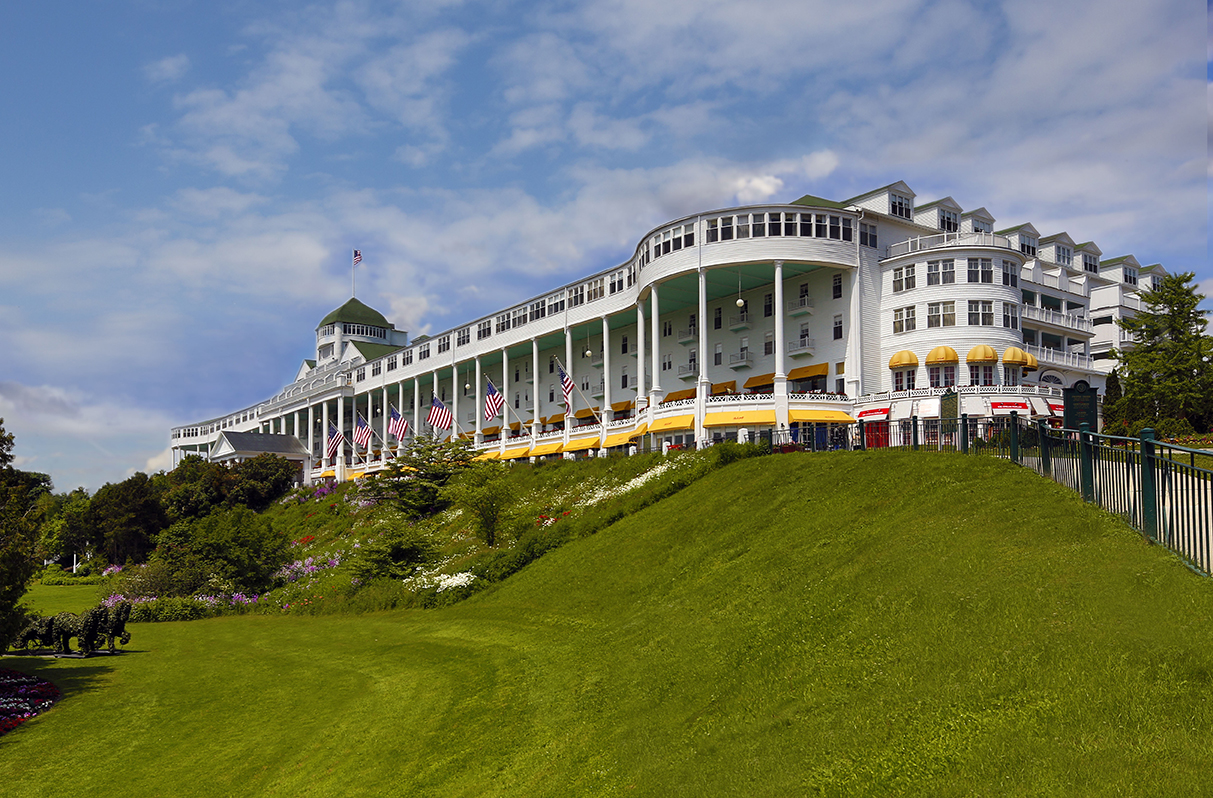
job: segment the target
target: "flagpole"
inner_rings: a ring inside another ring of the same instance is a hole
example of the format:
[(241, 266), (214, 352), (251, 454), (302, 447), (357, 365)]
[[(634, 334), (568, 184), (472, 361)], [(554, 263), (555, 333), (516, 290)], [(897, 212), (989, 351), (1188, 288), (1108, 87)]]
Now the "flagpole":
[[(594, 415), (600, 425), (604, 423), (601, 414), (593, 410), (593, 405), (585, 396), (575, 381), (570, 374), (569, 378), (578, 394), (586, 402), (587, 406)], [(563, 369), (563, 365), (557, 357), (557, 364)], [(568, 375), (568, 370), (565, 368), (565, 374)], [(566, 428), (569, 423), (566, 417)], [(566, 415), (570, 409), (566, 407)]]

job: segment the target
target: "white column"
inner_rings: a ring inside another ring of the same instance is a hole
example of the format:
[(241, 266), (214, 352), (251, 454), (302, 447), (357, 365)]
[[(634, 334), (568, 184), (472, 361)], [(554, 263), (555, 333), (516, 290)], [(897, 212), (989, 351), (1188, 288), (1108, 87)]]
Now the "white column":
[(637, 302), (637, 362), (638, 366), (636, 404), (637, 413), (639, 413), (642, 407), (647, 407), (647, 388), (645, 376), (645, 360), (646, 356), (645, 335), (645, 321), (643, 300)]
[[(433, 398), (437, 397), (439, 392), (439, 382), (437, 370), (432, 371), (432, 394), (431, 405), (432, 407)], [(439, 437), (438, 432), (431, 427), (431, 431), (436, 439)]]
[(475, 358), (475, 378), (474, 407), (475, 429), (474, 443), (478, 446), (483, 443), (483, 383), (481, 356), (477, 355)]
[[(602, 318), (603, 354), (603, 361), (602, 366), (604, 389), (602, 417), (604, 421), (609, 418), (613, 420), (613, 411), (611, 411), (612, 397), (612, 378), (610, 365), (611, 361), (611, 352), (609, 334), (609, 318), (605, 314)], [(605, 436), (605, 427), (603, 432)]]
[(775, 372), (773, 390), (776, 415), (776, 430), (785, 431), (789, 429), (790, 420), (785, 359), (786, 355), (786, 346), (784, 316), (785, 312), (782, 261), (776, 260), (774, 264), (774, 306), (775, 328), (774, 332), (775, 342)]
[(451, 410), (453, 422), (451, 433), (451, 440), (455, 440), (461, 431), (458, 412), (459, 412), (458, 401), (463, 385), (460, 379), (458, 366), (456, 362), (452, 362), (452, 397), (450, 410)]
[(511, 400), (509, 396), (509, 361), (508, 350), (505, 346), (501, 348), (502, 359), (502, 378), (499, 388), (504, 400), (499, 439), (499, 451), (504, 452), (508, 435), (508, 421), (510, 414)]
[(413, 424), (413, 437), (417, 436), (420, 431), (420, 384), (419, 377), (414, 377), (413, 412), (414, 417)]
[[(569, 378), (575, 381), (575, 376), (572, 367), (573, 342), (571, 328), (565, 327), (565, 348), (564, 369)], [(566, 415), (564, 427), (563, 444), (567, 445), (569, 440), (574, 418), (573, 411), (571, 406), (566, 405), (565, 411)], [(576, 403), (571, 398), (570, 402)]]
[(322, 430), (320, 438), (320, 451), (325, 455), (321, 458), (322, 466), (323, 467), (331, 464), (327, 454), (327, 438), (329, 430), (329, 403), (326, 401), (322, 403)]
[(381, 461), (387, 461), (389, 452), (388, 445), (388, 429), (390, 418), (390, 412), (389, 391), (387, 386), (385, 385), (382, 390), (381, 425), (380, 441), (381, 449)]
[(705, 438), (705, 430), (703, 423), (706, 411), (707, 398), (711, 389), (711, 381), (708, 375), (709, 366), (708, 355), (708, 318), (706, 280), (706, 269), (701, 266), (698, 271), (697, 331), (698, 338), (697, 345), (698, 352), (697, 361), (699, 373), (697, 380), (695, 422), (695, 439), (697, 444)]
[(653, 341), (652, 366), (653, 372), (651, 393), (653, 398), (650, 402), (651, 406), (659, 405), (663, 398), (665, 392), (661, 385), (661, 376), (662, 358), (660, 342), (664, 331), (659, 308), (658, 287), (655, 283), (652, 287), (652, 337)]
[(537, 338), (531, 338), (532, 348), (532, 409), (533, 417), (532, 422), (531, 435), (534, 436), (538, 434), (541, 427), (540, 420), (541, 405), (539, 391), (540, 387), (539, 368), (539, 351)]
[(337, 398), (337, 403), (336, 424), (340, 438), (339, 449), (338, 448), (336, 467), (336, 477), (339, 482), (344, 482), (345, 478), (345, 468), (346, 442), (344, 434), (344, 397), (340, 393)]

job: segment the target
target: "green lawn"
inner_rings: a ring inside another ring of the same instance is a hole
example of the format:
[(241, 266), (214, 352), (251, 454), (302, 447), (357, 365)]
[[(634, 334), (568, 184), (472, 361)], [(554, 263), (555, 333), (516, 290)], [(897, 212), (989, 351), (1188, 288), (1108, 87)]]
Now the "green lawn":
[(28, 589), (23, 602), (43, 617), (66, 611), (80, 613), (96, 605), (99, 600), (100, 586), (94, 585), (45, 586), (35, 583)]
[(1195, 795), (1207, 790), (1213, 717), (1207, 698), (1213, 669), (1213, 586), (1121, 524), (1026, 471), (990, 458), (903, 452), (771, 456), (734, 464), (604, 531), (551, 553), (507, 581), (449, 609), (354, 616), (242, 617), (134, 626), (130, 654), (63, 661), (7, 657), (4, 665), (51, 677), (67, 696), (56, 708), (0, 740), (0, 775), (7, 795), (256, 795), (587, 796), (974, 795)]

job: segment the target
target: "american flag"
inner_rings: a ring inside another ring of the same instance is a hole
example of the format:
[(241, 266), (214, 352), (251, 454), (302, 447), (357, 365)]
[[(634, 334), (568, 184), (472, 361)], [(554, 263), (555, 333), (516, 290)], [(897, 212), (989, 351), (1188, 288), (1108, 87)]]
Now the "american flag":
[(561, 365), (557, 364), (560, 379), (563, 393), (566, 412), (571, 412), (572, 396), (575, 386), (573, 381), (565, 371)]
[(436, 395), (432, 395), (432, 400), (431, 407), (427, 416), (427, 422), (432, 428), (448, 430), (452, 428), (453, 422), (453, 416), (451, 412), (439, 399)]
[(339, 432), (336, 426), (330, 422), (329, 436), (326, 451), (326, 457), (331, 459), (336, 456), (341, 444), (343, 437)]
[(388, 430), (389, 434), (394, 435), (398, 441), (402, 441), (407, 434), (409, 424), (407, 420), (403, 418), (394, 406), (392, 405)]
[(372, 430), (361, 415), (358, 413), (354, 436), (354, 443), (358, 446), (369, 447), (371, 442)]
[(361, 262), (362, 258), (360, 250), (353, 250), (353, 266), (357, 266)]
[(487, 380), (487, 390), (485, 400), (485, 411), (484, 420), (489, 421), (496, 417), (501, 412), (504, 405), (504, 396), (496, 389), (491, 380)]

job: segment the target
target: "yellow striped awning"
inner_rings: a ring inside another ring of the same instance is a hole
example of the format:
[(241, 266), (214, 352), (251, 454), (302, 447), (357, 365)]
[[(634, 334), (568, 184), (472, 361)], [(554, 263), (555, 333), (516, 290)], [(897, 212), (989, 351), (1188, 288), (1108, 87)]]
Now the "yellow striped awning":
[(500, 455), (499, 451), (495, 450), (490, 450), (481, 452), (472, 459), (479, 461), (489, 461), (498, 459)]
[(856, 419), (843, 411), (834, 410), (800, 409), (789, 409), (789, 422), (814, 423), (855, 423)]
[(331, 469), (322, 472), (318, 477), (322, 479), (325, 478), (331, 478), (335, 476), (335, 471)]
[(1025, 352), (1027, 359), (1027, 363), (1022, 367), (1027, 371), (1035, 371), (1039, 368), (1037, 358), (1030, 353)]
[(644, 422), (634, 429), (631, 435), (634, 437), (636, 437), (644, 434), (648, 428), (648, 423)]
[(805, 379), (813, 377), (828, 376), (829, 366), (828, 362), (800, 367), (791, 370), (787, 375), (787, 380), (796, 380)]
[(773, 385), (774, 381), (774, 373), (767, 373), (769, 374), (756, 375), (747, 379), (743, 386), (746, 389), (768, 385)]
[(661, 403), (677, 401), (694, 398), (696, 395), (696, 389), (692, 388), (693, 389), (688, 389), (671, 392), (664, 397)]
[(650, 432), (676, 431), (681, 430), (692, 429), (694, 425), (694, 414), (686, 414), (684, 415), (672, 416), (658, 419), (653, 422), (649, 429)]
[(705, 427), (748, 426), (755, 426), (775, 425), (775, 410), (750, 410), (744, 411), (707, 413), (703, 422)]
[(468, 431), (459, 433), (458, 438), (466, 440), (469, 439), (473, 439), (475, 436), (475, 430)]
[(348, 471), (345, 476), (345, 481), (352, 481), (361, 477), (365, 476), (365, 471)]
[(610, 448), (627, 444), (631, 440), (636, 437), (634, 433), (630, 432), (623, 432), (608, 435), (602, 445), (602, 448)]
[(615, 402), (611, 404), (612, 411), (619, 412), (633, 408), (635, 404), (634, 400), (629, 401)]
[(500, 460), (509, 460), (522, 458), (528, 456), (530, 449), (529, 445), (505, 450), (500, 456)]
[(556, 441), (537, 445), (529, 451), (529, 456), (539, 456), (557, 453), (561, 451), (563, 441)]
[(998, 358), (996, 351), (988, 345), (982, 344), (973, 347), (966, 356), (966, 363), (993, 363), (997, 362)]
[(599, 409), (598, 405), (591, 408), (586, 408), (580, 409), (574, 412), (574, 417), (580, 419), (594, 417)]
[(901, 350), (892, 356), (887, 366), (891, 369), (901, 369), (914, 367), (918, 367), (919, 363), (918, 359), (914, 352), (907, 350)]
[(571, 452), (580, 451), (593, 448), (598, 448), (599, 442), (598, 436), (570, 441), (568, 445), (564, 447), (563, 452)]
[(711, 391), (712, 395), (718, 395), (732, 393), (736, 392), (736, 380), (731, 380), (729, 381), (721, 382), (712, 384), (712, 388)]
[(1021, 349), (1017, 347), (1010, 347), (1003, 353), (1003, 364), (1009, 366), (1018, 366), (1022, 367), (1028, 363), (1028, 355)]
[(929, 351), (926, 361), (926, 365), (954, 364), (959, 362), (959, 357), (957, 353), (953, 348), (946, 346), (938, 346)]
[(482, 434), (487, 435), (491, 435), (499, 433), (501, 429), (500, 426), (494, 426), (482, 429)]

